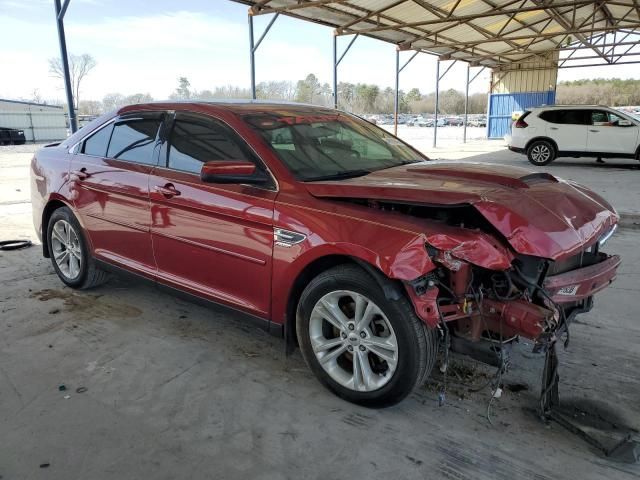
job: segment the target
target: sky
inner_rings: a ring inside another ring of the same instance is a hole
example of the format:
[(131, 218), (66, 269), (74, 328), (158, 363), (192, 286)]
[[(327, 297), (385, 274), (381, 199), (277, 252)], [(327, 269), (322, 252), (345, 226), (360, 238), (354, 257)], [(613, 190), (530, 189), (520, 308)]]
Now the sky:
[[(186, 76), (195, 90), (213, 89), (217, 86), (232, 85), (249, 88), (249, 68), (247, 6), (226, 0), (146, 0), (71, 0), (65, 19), (68, 51), (74, 54), (90, 53), (98, 63), (85, 82), (80, 92), (83, 99), (101, 99), (108, 93), (149, 93), (156, 99), (167, 98), (176, 87), (178, 76)], [(0, 56), (3, 66), (0, 72), (0, 98), (31, 99), (35, 90), (45, 99), (61, 101), (64, 97), (62, 82), (49, 76), (47, 59), (60, 55), (52, 0), (0, 0)], [(313, 72), (322, 82), (332, 83), (332, 29), (308, 22), (280, 16), (258, 50), (256, 57), (256, 81), (283, 80), (296, 81)], [(385, 87), (394, 85), (395, 48), (391, 44), (360, 36), (340, 65), (338, 75), (339, 81), (373, 83)], [(406, 91), (416, 87), (425, 93), (434, 91), (436, 57), (420, 53), (400, 75), (400, 88)], [(585, 68), (560, 70), (559, 80), (602, 77), (640, 78), (639, 65), (621, 65), (608, 68)], [(455, 88), (464, 91), (466, 64), (458, 62), (441, 82), (441, 89)], [(471, 93), (488, 91), (489, 75), (486, 69), (470, 86)], [(255, 17), (255, 30), (257, 39), (272, 16)], [(351, 37), (340, 37), (339, 52), (347, 45)], [(412, 52), (401, 52), (401, 63), (409, 58)]]

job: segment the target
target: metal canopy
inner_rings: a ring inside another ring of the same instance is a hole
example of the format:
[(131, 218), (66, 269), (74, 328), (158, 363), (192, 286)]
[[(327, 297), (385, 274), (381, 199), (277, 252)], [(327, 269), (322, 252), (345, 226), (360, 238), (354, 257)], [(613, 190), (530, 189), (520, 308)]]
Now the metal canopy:
[(436, 55), (442, 60), (461, 60), (469, 62), (474, 66), (484, 66), (499, 70), (516, 68), (561, 68), (628, 63), (639, 63), (640, 48), (633, 48), (640, 45), (640, 0), (377, 0), (233, 0), (250, 6), (250, 15), (280, 13), (310, 21), (334, 28), (336, 35), (360, 34), (398, 45), (399, 50), (415, 50)]

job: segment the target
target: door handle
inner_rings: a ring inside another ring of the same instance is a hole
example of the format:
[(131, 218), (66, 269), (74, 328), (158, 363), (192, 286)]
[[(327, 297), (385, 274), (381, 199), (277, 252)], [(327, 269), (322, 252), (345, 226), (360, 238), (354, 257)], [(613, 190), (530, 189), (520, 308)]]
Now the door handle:
[(75, 170), (71, 172), (71, 175), (76, 177), (77, 180), (84, 180), (90, 177), (90, 175), (86, 170), (84, 167), (79, 170)]
[(601, 130), (591, 129), (588, 131), (594, 133), (599, 133), (600, 131)]
[(163, 186), (157, 185), (153, 189), (158, 193), (162, 194), (165, 198), (170, 198), (176, 196), (178, 196), (182, 193), (176, 189), (173, 184), (169, 183), (167, 183), (167, 184)]
[(558, 127), (550, 127), (550, 130), (558, 130)]

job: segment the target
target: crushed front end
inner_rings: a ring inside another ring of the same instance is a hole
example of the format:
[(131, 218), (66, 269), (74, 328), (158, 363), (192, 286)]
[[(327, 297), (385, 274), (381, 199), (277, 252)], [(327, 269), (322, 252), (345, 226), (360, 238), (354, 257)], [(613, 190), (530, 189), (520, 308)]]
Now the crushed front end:
[[(614, 282), (621, 257), (601, 252), (602, 239), (574, 256), (558, 261), (522, 255), (514, 255), (508, 268), (502, 270), (485, 268), (456, 257), (449, 251), (444, 251), (426, 244), (436, 269), (405, 285), (418, 314), (428, 325), (445, 330), (451, 335), (452, 348), (492, 364), (501, 361), (499, 353), (504, 345), (520, 337), (534, 340), (534, 350), (543, 349), (562, 332), (577, 314), (589, 311), (593, 305), (593, 295)], [(482, 354), (482, 348), (472, 343), (482, 343), (489, 349)]]

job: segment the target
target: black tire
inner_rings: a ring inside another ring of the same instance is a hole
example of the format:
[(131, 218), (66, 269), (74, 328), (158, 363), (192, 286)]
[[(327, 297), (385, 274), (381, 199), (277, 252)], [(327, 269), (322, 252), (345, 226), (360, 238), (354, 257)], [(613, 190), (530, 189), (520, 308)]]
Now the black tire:
[(529, 145), (527, 152), (528, 159), (533, 165), (542, 166), (549, 164), (556, 158), (557, 153), (555, 147), (550, 141), (544, 140), (536, 140)]
[[(398, 300), (391, 300), (386, 297), (377, 281), (361, 268), (353, 265), (340, 265), (322, 273), (312, 280), (302, 293), (297, 310), (296, 326), (299, 345), (306, 363), (321, 383), (338, 396), (348, 401), (368, 407), (379, 408), (397, 404), (423, 383), (433, 368), (438, 350), (438, 336), (436, 330), (430, 329), (417, 317), (410, 301), (403, 294)], [(313, 350), (310, 331), (311, 313), (319, 300), (327, 294), (340, 290), (347, 290), (365, 296), (381, 309), (392, 327), (397, 341), (397, 365), (389, 380), (380, 388), (370, 391), (358, 391), (344, 386), (335, 380), (325, 371)]]
[[(53, 212), (49, 220), (47, 227), (47, 241), (49, 254), (54, 268), (58, 276), (66, 285), (75, 289), (88, 289), (96, 287), (106, 282), (109, 278), (109, 273), (99, 268), (93, 258), (90, 254), (90, 250), (83, 230), (73, 213), (68, 207), (61, 207)], [(79, 242), (81, 259), (80, 264), (79, 273), (71, 277), (66, 275), (57, 264), (54, 256), (53, 227), (59, 220), (63, 220), (69, 223), (73, 228), (77, 234)]]

